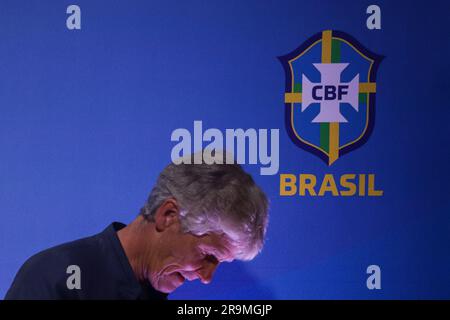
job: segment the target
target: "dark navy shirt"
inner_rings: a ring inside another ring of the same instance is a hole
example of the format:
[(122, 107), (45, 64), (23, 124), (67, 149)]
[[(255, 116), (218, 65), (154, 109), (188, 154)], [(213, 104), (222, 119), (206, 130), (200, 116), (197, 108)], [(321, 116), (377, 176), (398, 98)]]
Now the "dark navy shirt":
[[(149, 282), (139, 282), (136, 277), (126, 256), (116, 232), (126, 226), (122, 223), (114, 222), (99, 234), (64, 244), (45, 250), (33, 256), (25, 262), (18, 272), (4, 299), (124, 299), (151, 300), (166, 299), (168, 295), (154, 290)], [(67, 270), (70, 265), (75, 265), (79, 267), (80, 289), (69, 289), (67, 285), (68, 278), (75, 273), (70, 270), (67, 274)]]

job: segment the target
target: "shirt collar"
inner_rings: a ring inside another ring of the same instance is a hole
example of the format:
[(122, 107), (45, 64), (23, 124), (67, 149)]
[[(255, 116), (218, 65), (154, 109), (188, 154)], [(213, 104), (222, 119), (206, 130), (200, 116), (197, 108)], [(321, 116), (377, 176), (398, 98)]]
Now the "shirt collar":
[(113, 222), (100, 234), (106, 238), (114, 253), (115, 259), (118, 263), (122, 272), (124, 281), (121, 281), (120, 289), (127, 298), (132, 299), (167, 299), (167, 294), (155, 290), (148, 281), (143, 282), (139, 282), (135, 275), (124, 250), (118, 237), (117, 232), (118, 231), (126, 226), (125, 224), (118, 222)]

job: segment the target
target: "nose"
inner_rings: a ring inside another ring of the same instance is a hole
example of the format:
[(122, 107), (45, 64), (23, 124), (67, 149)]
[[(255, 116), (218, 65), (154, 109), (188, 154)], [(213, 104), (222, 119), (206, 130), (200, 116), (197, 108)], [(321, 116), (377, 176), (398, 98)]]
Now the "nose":
[(203, 284), (209, 284), (212, 280), (214, 273), (218, 266), (218, 263), (206, 263), (198, 272), (198, 274), (200, 279)]

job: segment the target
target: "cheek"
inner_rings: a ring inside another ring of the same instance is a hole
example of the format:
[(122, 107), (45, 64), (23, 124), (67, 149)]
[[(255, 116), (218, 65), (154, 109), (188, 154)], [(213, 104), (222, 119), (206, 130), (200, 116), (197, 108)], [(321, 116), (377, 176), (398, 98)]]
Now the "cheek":
[(176, 249), (172, 251), (173, 262), (181, 268), (186, 271), (193, 271), (197, 270), (202, 266), (203, 256), (198, 246), (197, 242), (193, 240), (191, 235), (188, 235), (180, 240), (175, 247)]
[(203, 259), (203, 257), (199, 255), (185, 255), (183, 258), (178, 261), (178, 265), (185, 271), (195, 271), (202, 267)]
[(202, 260), (197, 258), (197, 259), (190, 258), (186, 258), (182, 263), (182, 265), (185, 269), (186, 270), (194, 271), (198, 269), (202, 266)]

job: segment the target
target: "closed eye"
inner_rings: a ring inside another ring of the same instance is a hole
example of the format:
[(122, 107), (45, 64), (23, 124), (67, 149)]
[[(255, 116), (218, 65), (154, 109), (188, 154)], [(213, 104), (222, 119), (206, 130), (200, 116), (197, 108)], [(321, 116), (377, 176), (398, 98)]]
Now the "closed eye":
[(202, 255), (205, 260), (214, 264), (218, 264), (220, 262), (217, 257), (213, 254), (209, 254), (205, 252), (202, 252)]
[(219, 260), (215, 257), (217, 256), (211, 255), (207, 255), (206, 254), (205, 259), (214, 264), (218, 264), (219, 262)]

